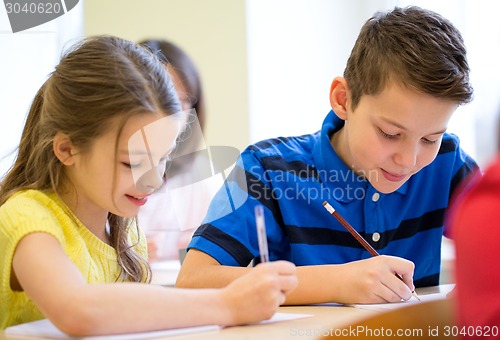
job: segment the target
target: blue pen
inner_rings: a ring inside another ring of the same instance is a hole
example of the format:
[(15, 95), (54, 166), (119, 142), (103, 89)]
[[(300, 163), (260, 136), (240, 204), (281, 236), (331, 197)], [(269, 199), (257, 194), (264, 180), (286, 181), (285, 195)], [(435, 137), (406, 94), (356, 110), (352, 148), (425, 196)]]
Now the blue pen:
[(264, 215), (264, 211), (263, 206), (259, 205), (255, 207), (255, 216), (258, 241), (260, 257), (260, 262), (262, 263), (269, 262), (269, 253), (268, 249), (266, 229)]

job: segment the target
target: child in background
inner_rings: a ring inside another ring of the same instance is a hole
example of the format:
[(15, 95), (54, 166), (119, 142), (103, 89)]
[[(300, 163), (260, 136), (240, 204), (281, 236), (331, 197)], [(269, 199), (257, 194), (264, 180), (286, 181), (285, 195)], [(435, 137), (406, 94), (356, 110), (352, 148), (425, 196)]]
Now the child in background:
[(270, 317), (297, 283), (293, 264), (282, 261), (263, 265), (253, 272), (223, 289), (207, 290), (182, 290), (144, 284), (150, 280), (150, 271), (146, 260), (147, 252), (144, 234), (137, 226), (135, 217), (150, 195), (161, 185), (167, 157), (174, 147), (184, 121), (180, 103), (171, 80), (161, 62), (147, 50), (131, 42), (111, 36), (101, 36), (86, 39), (66, 54), (37, 93), (29, 112), (21, 139), (16, 161), (0, 185), (0, 330), (16, 324), (47, 318), (64, 332), (77, 336), (136, 332), (208, 324), (234, 325), (255, 322)]
[(217, 191), (220, 185), (218, 178), (210, 178), (194, 182), (190, 180), (203, 164), (203, 156), (195, 151), (206, 148), (202, 133), (206, 117), (203, 92), (199, 73), (193, 61), (181, 48), (170, 42), (162, 39), (148, 39), (138, 43), (148, 48), (164, 63), (172, 79), (181, 103), (183, 110), (195, 109), (196, 119), (191, 119), (188, 126), (189, 135), (184, 134), (177, 143), (175, 153), (181, 155), (190, 154), (194, 157), (175, 157), (170, 163), (164, 177), (165, 185), (149, 198), (148, 204), (141, 209), (138, 216), (140, 226), (146, 233), (148, 240), (148, 261), (178, 259), (179, 249), (185, 249), (194, 231), (200, 224), (207, 211), (209, 203)]
[(452, 206), (449, 222), (452, 228), (453, 237), (455, 241), (456, 261), (455, 265), (456, 291), (455, 297), (457, 301), (459, 325), (463, 326), (468, 338), (481, 338), (485, 336), (497, 337), (499, 333), (500, 316), (500, 275), (498, 268), (500, 233), (500, 160), (498, 156), (486, 170), (482, 177), (476, 175), (470, 185), (456, 200)]
[[(227, 184), (232, 195), (228, 198), (225, 188), (217, 194), (211, 204), (205, 221), (195, 233), (176, 283), (177, 287), (222, 287), (253, 269), (246, 266), (259, 256), (257, 238), (254, 231), (254, 207), (259, 204), (264, 205), (271, 260), (286, 259), (296, 264), (300, 285), (287, 298), (286, 304), (303, 304), (328, 302), (351, 303), (372, 303), (391, 302), (410, 299), (413, 288), (439, 284), (441, 243), (443, 234), (447, 234), (443, 221), (450, 197), (458, 186), (477, 165), (460, 147), (458, 138), (446, 132), (449, 120), (459, 105), (469, 102), (472, 97), (466, 51), (460, 32), (446, 19), (434, 12), (416, 7), (406, 7), (377, 13), (363, 26), (349, 58), (343, 77), (335, 77), (330, 88), (331, 111), (327, 116), (320, 131), (311, 135), (266, 140), (249, 147), (244, 151)], [(323, 206), (324, 201), (329, 202), (382, 256), (372, 257)]]

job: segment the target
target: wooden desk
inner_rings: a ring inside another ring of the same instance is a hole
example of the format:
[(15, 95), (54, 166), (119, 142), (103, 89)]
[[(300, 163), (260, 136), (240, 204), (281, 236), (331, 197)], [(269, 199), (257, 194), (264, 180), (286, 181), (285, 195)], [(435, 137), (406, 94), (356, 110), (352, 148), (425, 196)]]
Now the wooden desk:
[[(278, 339), (298, 339), (296, 338), (315, 339), (327, 333), (323, 333), (334, 325), (341, 325), (350, 322), (356, 321), (364, 317), (372, 315), (377, 312), (350, 307), (338, 306), (295, 306), (293, 307), (280, 307), (280, 312), (308, 314), (312, 314), (312, 317), (280, 322), (261, 325), (251, 325), (225, 328), (218, 331), (212, 331), (174, 337), (168, 337), (163, 339), (196, 339), (200, 340), (223, 339), (231, 340), (238, 339), (253, 339), (257, 340)], [(5, 335), (3, 331), (0, 331), (0, 339), (5, 340), (33, 340), (33, 338), (23, 337), (10, 337)]]
[[(365, 318), (380, 312), (352, 307), (342, 306), (329, 306), (314, 305), (310, 306), (290, 306), (280, 307), (279, 312), (289, 313), (312, 314), (312, 317), (261, 325), (251, 325), (225, 328), (221, 330), (174, 337), (169, 337), (164, 339), (196, 339), (200, 340), (223, 339), (254, 339), (258, 340), (267, 339), (295, 339), (299, 338), (308, 339), (316, 339), (322, 336), (330, 334), (342, 326)], [(433, 287), (418, 289), (417, 292), (420, 295), (435, 293), (449, 290), (449, 286)], [(33, 338), (11, 337), (6, 337), (4, 333), (0, 330), (0, 340), (25, 340)]]

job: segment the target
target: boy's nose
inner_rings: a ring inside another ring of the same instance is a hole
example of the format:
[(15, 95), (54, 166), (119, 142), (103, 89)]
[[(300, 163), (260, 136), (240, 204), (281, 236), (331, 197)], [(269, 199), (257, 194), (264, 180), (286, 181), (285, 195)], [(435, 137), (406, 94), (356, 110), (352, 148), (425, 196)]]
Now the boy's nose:
[(418, 146), (414, 145), (406, 145), (406, 146), (400, 149), (396, 154), (394, 158), (394, 161), (399, 165), (405, 168), (412, 168), (416, 165), (417, 161), (418, 150)]

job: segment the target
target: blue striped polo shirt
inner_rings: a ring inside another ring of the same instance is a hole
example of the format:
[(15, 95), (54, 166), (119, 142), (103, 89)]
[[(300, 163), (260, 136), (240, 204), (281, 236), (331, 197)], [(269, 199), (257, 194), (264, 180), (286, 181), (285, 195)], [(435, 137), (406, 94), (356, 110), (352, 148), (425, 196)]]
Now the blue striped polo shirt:
[(259, 256), (254, 210), (257, 204), (264, 205), (270, 260), (288, 260), (299, 266), (327, 264), (339, 264), (367, 258), (371, 256), (338, 221), (325, 210), (322, 203), (327, 200), (380, 254), (398, 256), (415, 262), (414, 284), (419, 287), (439, 284), (441, 252), (441, 239), (444, 232), (444, 215), (454, 190), (467, 175), (478, 167), (475, 163), (459, 146), (458, 137), (445, 133), (438, 155), (433, 162), (414, 175), (395, 192), (387, 194), (377, 192), (368, 181), (358, 176), (343, 163), (330, 144), (330, 136), (344, 125), (332, 110), (327, 116), (320, 132), (296, 137), (269, 139), (250, 146), (244, 151), (224, 185), (212, 201), (203, 224), (196, 231), (188, 247), (197, 249), (210, 255), (222, 265), (237, 266), (246, 266)]

